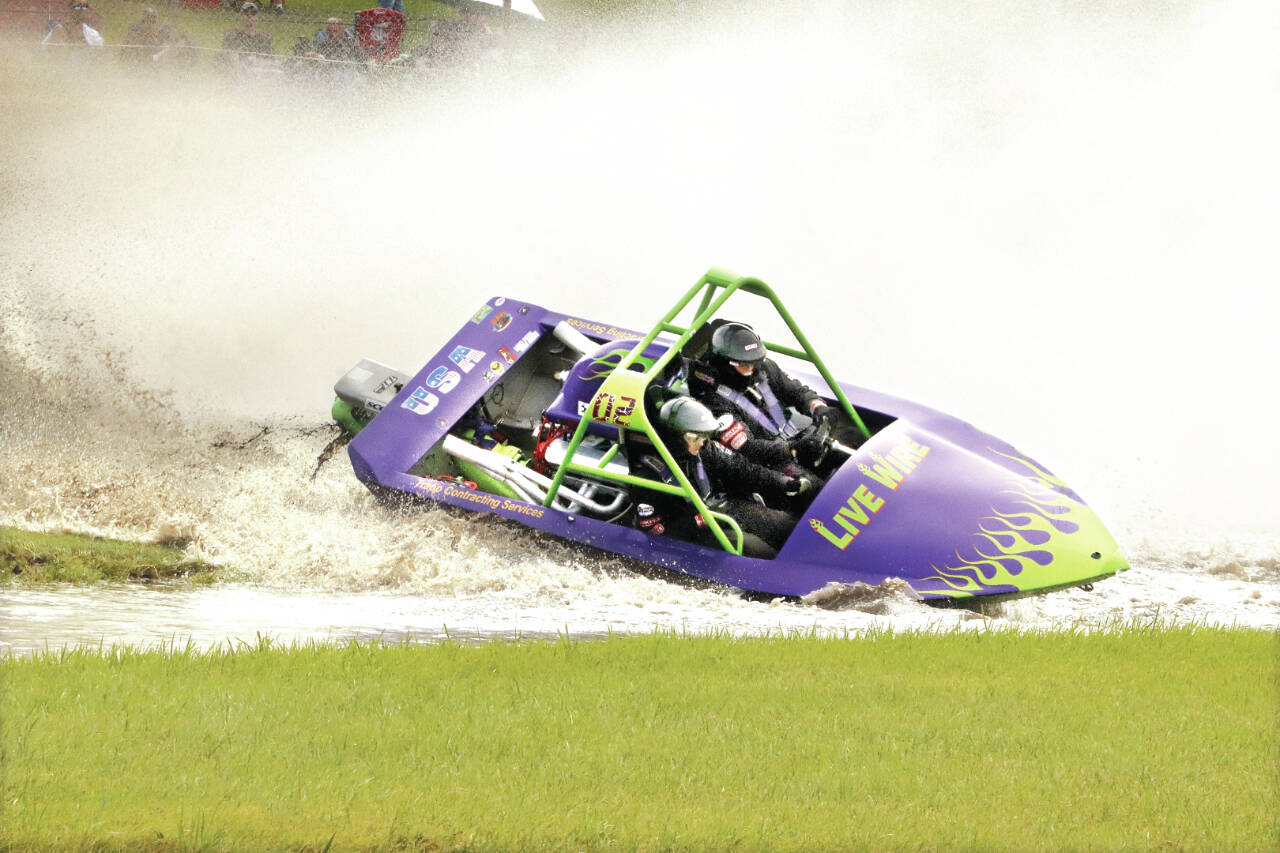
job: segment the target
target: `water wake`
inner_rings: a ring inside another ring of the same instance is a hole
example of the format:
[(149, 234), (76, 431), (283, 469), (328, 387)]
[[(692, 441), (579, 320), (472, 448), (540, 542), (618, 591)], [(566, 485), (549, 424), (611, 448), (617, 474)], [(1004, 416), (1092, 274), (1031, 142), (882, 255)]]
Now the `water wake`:
[(948, 623), (961, 617), (899, 602), (887, 614), (746, 601), (727, 591), (677, 583), (484, 517), (380, 507), (355, 480), (341, 451), (316, 468), (335, 431), (326, 418), (331, 383), (362, 355), (414, 370), (486, 296), (503, 294), (629, 326), (652, 321), (654, 293), (676, 293), (714, 263), (770, 279), (838, 375), (947, 409), (1024, 448), (1071, 482), (1113, 527), (1136, 568), (1113, 582), (1003, 606), (996, 618), (1029, 623), (1151, 615), (1280, 626), (1280, 543), (1272, 492), (1280, 460), (1259, 428), (1280, 418), (1265, 372), (1276, 359), (1259, 293), (1277, 276), (1266, 215), (1280, 187), (1273, 156), (1280, 134), (1267, 104), (1276, 96), (1275, 4), (1189, 2), (1162, 16), (1133, 8), (1108, 19), (1038, 16), (994, 0), (960, 20), (911, 3), (883, 13), (813, 3), (814, 14), (757, 28), (740, 20), (632, 36), (626, 51), (583, 49), (549, 74), (458, 82), (452, 89), (347, 100), (328, 92), (230, 90), (212, 79), (140, 80), (108, 68), (91, 80), (12, 53), (0, 53), (0, 94), (19, 118), (5, 134), (0, 191), (0, 524), (187, 541), (192, 552), (268, 589), (419, 596), (509, 617), (609, 613), (616, 624), (774, 626)]

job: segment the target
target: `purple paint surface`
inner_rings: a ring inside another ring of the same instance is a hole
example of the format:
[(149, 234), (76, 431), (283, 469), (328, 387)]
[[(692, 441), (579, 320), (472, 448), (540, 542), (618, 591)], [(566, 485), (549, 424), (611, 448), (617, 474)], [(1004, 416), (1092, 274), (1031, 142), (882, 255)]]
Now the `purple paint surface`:
[[(800, 596), (833, 582), (878, 584), (890, 577), (903, 578), (925, 598), (964, 595), (1003, 595), (1058, 587), (1110, 574), (1101, 558), (1117, 557), (1114, 542), (1098, 522), (1082, 533), (1080, 524), (1064, 516), (1096, 520), (1077, 495), (1008, 444), (944, 413), (892, 396), (842, 383), (841, 388), (855, 406), (888, 415), (895, 420), (870, 438), (831, 477), (774, 560), (754, 559), (649, 534), (629, 527), (502, 497), (483, 503), (483, 495), (407, 473), (525, 353), (516, 344), (548, 334), (563, 319), (598, 340), (636, 339), (634, 332), (575, 318), (515, 300), (496, 298), (485, 304), (351, 443), (349, 452), (357, 476), (366, 483), (472, 510), (492, 512), (532, 528), (615, 553), (735, 587), (776, 595)], [(827, 390), (820, 379), (796, 373), (816, 389)]]

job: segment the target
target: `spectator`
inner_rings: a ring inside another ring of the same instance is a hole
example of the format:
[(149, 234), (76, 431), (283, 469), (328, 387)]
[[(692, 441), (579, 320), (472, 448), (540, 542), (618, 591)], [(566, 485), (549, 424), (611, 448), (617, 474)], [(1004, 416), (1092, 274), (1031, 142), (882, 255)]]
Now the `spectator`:
[(369, 58), (359, 44), (353, 28), (346, 28), (339, 17), (329, 17), (325, 25), (310, 42), (301, 36), (293, 51), (294, 59), (289, 61), (289, 70), (296, 76), (313, 78), (336, 78), (351, 79), (356, 76), (353, 72), (362, 69)]
[(313, 40), (313, 44), (318, 45), (333, 41), (339, 41), (344, 36), (348, 35), (354, 38), (354, 28), (344, 27), (341, 19), (337, 17), (329, 17), (326, 21), (325, 26), (319, 30)]
[(194, 42), (184, 33), (169, 25), (159, 27), (159, 32), (165, 46), (153, 59), (158, 63), (173, 68), (188, 69), (195, 66), (198, 56), (198, 50)]
[(164, 36), (157, 24), (157, 14), (154, 8), (145, 7), (142, 11), (138, 22), (130, 25), (125, 44), (121, 49), (121, 60), (134, 65), (155, 60), (166, 46)]
[(241, 27), (225, 32), (222, 44), (223, 53), (219, 55), (219, 65), (228, 70), (236, 68), (261, 68), (264, 63), (263, 57), (274, 57), (274, 43), (271, 35), (258, 30), (259, 14), (259, 7), (251, 0), (242, 4), (240, 8)]
[(377, 0), (377, 8), (393, 10), (405, 15), (405, 9), (403, 0)]
[(48, 31), (42, 43), (48, 45), (69, 45), (101, 48), (104, 44), (103, 36), (85, 20), (91, 6), (79, 0), (74, 0), (69, 5), (69, 19), (64, 22), (58, 22)]
[(358, 42), (353, 29), (345, 27), (341, 19), (336, 17), (327, 18), (325, 27), (317, 34), (312, 44), (312, 50), (322, 58), (336, 61), (363, 62), (367, 57)]
[[(237, 12), (242, 11), (246, 2), (256, 2), (256, 0), (221, 0), (221, 3), (213, 2), (210, 4), (215, 7), (220, 5), (224, 8), (232, 9)], [(274, 0), (271, 6), (271, 11), (276, 14), (282, 14), (284, 11), (284, 0)]]
[(485, 61), (494, 57), (498, 48), (497, 36), (488, 25), (483, 16), (471, 9), (460, 8), (456, 20), (437, 19), (432, 21), (426, 50), (418, 57), (418, 65), (440, 69), (465, 69), (474, 70), (484, 65)]

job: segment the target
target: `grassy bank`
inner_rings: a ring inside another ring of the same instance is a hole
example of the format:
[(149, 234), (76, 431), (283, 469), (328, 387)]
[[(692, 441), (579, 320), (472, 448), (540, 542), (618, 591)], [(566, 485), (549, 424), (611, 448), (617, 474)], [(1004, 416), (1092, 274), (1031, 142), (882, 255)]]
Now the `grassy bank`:
[(1132, 629), (1105, 633), (902, 635), (857, 640), (636, 637), (602, 641), (483, 646), (259, 648), (245, 652), (69, 652), (3, 662), (4, 850), (833, 850), (1271, 850), (1277, 843), (1276, 637), (1260, 631)]
[(189, 578), (195, 582), (209, 582), (215, 578), (214, 567), (202, 562), (186, 559), (180, 542), (165, 544), (128, 542), (68, 533), (41, 533), (0, 526), (0, 583), (30, 585), (54, 582), (92, 582)]
[[(230, 8), (189, 8), (176, 4), (153, 4), (145, 0), (93, 0), (92, 6), (101, 24), (101, 34), (108, 45), (127, 44), (129, 27), (138, 22), (142, 8), (149, 5), (159, 10), (159, 24), (174, 26), (202, 50), (220, 49), (225, 32), (241, 25), (238, 13)], [(558, 29), (582, 30), (655, 15), (655, 8), (644, 0), (543, 0), (537, 4), (547, 20), (543, 23), (516, 16), (508, 25), (535, 37), (549, 36)], [(264, 10), (257, 27), (272, 36), (276, 54), (288, 55), (299, 36), (311, 41), (329, 16), (337, 16), (350, 24), (355, 12), (376, 7), (375, 0), (285, 0), (286, 10), (282, 15), (269, 12), (272, 2), (259, 2)], [(429, 40), (432, 20), (455, 20), (458, 16), (457, 5), (446, 0), (410, 0), (406, 7), (407, 21), (401, 43), (405, 53)], [(31, 13), (37, 20), (24, 22), (28, 41), (43, 37), (45, 20), (65, 18), (67, 3), (59, 1), (46, 8), (38, 8)], [(492, 27), (502, 27), (502, 18), (495, 12), (491, 19)], [(657, 15), (673, 16), (670, 8), (658, 6)], [(211, 62), (208, 55), (199, 60), (202, 66)]]
[[(337, 15), (349, 23), (355, 11), (376, 7), (377, 3), (359, 0), (293, 0), (284, 15), (265, 13), (260, 16), (259, 29), (273, 37), (276, 54), (288, 55), (299, 36), (311, 41), (329, 15)], [(157, 4), (161, 24), (172, 25), (187, 36), (198, 47), (211, 50), (221, 48), (224, 33), (241, 25), (239, 15), (231, 9), (193, 9)], [(108, 44), (126, 44), (130, 26), (138, 22), (144, 0), (95, 0), (92, 4), (103, 19), (103, 36)], [(413, 11), (413, 22), (407, 27), (402, 44), (408, 50), (426, 41), (431, 18), (454, 18), (458, 15), (454, 6), (429, 0), (419, 0)], [(201, 66), (211, 62), (210, 55), (200, 59)]]

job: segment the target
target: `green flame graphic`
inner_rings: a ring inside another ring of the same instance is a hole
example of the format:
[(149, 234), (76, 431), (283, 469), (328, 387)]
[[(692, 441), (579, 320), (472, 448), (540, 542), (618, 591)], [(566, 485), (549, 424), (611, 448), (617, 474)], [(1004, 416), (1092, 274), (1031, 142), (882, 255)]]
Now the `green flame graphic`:
[(1021, 591), (1050, 588), (1084, 581), (1107, 573), (1106, 562), (1092, 556), (1093, 552), (1108, 557), (1116, 551), (1116, 543), (1094, 512), (1081, 502), (1054, 489), (1066, 485), (1030, 461), (1000, 453), (1032, 470), (1033, 477), (1015, 479), (1017, 487), (1003, 492), (989, 515), (981, 519), (969, 548), (955, 550), (955, 561), (930, 567), (936, 573), (922, 579), (919, 590), (955, 595), (976, 594), (993, 587), (1009, 587)]
[[(621, 363), (624, 358), (630, 353), (630, 349), (615, 349), (603, 356), (592, 360), (590, 371), (581, 378), (585, 381), (589, 381), (606, 377), (614, 371)], [(646, 372), (653, 364), (655, 359), (642, 356), (637, 357), (636, 361)]]
[(1056, 488), (1074, 495), (1074, 491), (1062, 480), (1033, 461), (1020, 454), (1012, 454), (1003, 452), (993, 447), (988, 446), (987, 450), (1024, 467), (1039, 484), (1046, 488)]

